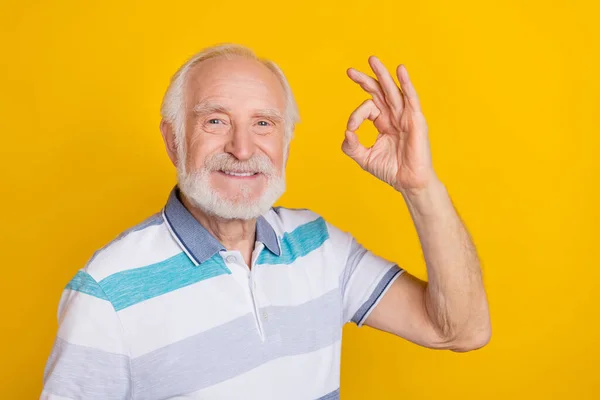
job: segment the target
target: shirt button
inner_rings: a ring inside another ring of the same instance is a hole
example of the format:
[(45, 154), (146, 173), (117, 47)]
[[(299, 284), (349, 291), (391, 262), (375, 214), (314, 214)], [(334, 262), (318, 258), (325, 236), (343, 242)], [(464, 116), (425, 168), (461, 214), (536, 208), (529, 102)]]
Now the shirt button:
[(226, 257), (226, 262), (231, 263), (235, 263), (236, 261), (236, 257), (231, 255)]
[(263, 317), (266, 321), (268, 319), (268, 315), (266, 311), (263, 311)]

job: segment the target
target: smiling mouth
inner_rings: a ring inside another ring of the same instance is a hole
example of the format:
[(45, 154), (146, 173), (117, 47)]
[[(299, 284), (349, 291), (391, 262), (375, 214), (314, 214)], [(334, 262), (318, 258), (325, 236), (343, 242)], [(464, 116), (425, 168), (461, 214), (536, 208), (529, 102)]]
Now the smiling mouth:
[(227, 171), (219, 170), (218, 172), (225, 175), (232, 177), (245, 178), (253, 177), (258, 175), (260, 174), (259, 172), (255, 172)]

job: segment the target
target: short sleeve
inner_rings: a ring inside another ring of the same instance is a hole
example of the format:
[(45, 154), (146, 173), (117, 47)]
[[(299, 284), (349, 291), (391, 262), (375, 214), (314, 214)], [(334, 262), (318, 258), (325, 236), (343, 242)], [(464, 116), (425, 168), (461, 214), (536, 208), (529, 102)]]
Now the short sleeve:
[(43, 389), (40, 399), (44, 400), (65, 399), (128, 399), (130, 394), (130, 380), (129, 357), (120, 320), (113, 306), (98, 283), (87, 273), (81, 270), (65, 288), (60, 299), (58, 315), (59, 325), (56, 338), (44, 372)]
[(394, 281), (405, 271), (395, 263), (379, 256), (366, 249), (349, 234), (345, 233), (349, 244), (347, 248), (347, 258), (340, 277), (340, 285), (342, 294), (343, 312), (343, 323), (352, 322), (360, 327)]

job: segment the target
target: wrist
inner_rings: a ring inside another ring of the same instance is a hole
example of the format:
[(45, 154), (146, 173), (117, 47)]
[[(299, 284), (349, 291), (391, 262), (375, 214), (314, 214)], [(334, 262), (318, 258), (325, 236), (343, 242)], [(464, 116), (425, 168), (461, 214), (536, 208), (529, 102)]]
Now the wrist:
[(420, 188), (415, 188), (407, 190), (402, 190), (401, 192), (409, 209), (413, 215), (415, 214), (424, 216), (433, 214), (443, 203), (444, 199), (448, 197), (447, 191), (445, 185), (436, 177), (426, 185)]

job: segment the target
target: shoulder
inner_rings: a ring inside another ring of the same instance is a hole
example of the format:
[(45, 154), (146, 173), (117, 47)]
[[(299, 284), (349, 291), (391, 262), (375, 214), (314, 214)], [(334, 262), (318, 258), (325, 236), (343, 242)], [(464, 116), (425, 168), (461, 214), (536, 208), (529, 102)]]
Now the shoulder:
[(320, 214), (309, 209), (301, 208), (273, 207), (265, 216), (268, 222), (273, 226), (279, 237), (301, 238), (307, 240), (316, 239), (320, 238), (324, 240), (329, 239), (334, 242), (339, 243), (340, 241), (347, 242), (351, 237), (348, 233), (341, 230), (329, 222)]
[(291, 232), (300, 227), (308, 223), (323, 219), (320, 215), (311, 210), (302, 208), (273, 207), (265, 216), (267, 220), (280, 235), (287, 232)]
[(87, 274), (97, 282), (113, 274), (127, 270), (142, 267), (156, 263), (178, 254), (182, 251), (173, 240), (163, 218), (162, 212), (158, 212), (136, 225), (122, 232), (104, 246), (96, 251), (81, 271)]

